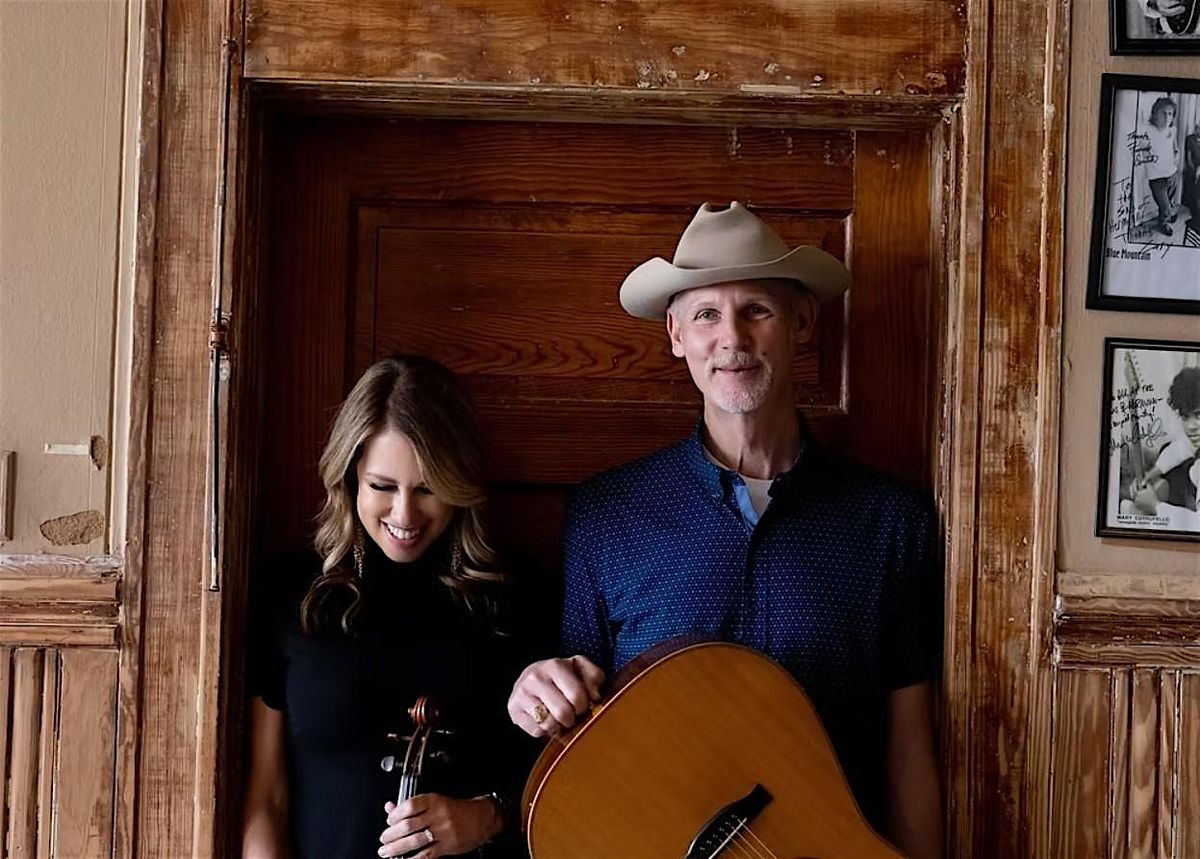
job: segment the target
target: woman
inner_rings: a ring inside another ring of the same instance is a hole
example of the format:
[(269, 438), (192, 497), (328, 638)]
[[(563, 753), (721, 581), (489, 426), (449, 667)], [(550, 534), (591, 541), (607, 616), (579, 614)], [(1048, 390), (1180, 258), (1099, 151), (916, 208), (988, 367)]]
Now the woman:
[[(524, 659), (501, 632), (508, 578), (499, 572), (482, 524), (485, 478), (481, 437), (465, 394), (449, 370), (429, 359), (401, 355), (368, 368), (340, 409), (319, 464), (327, 495), (318, 523), (310, 567), (283, 564), (265, 602), (251, 617), (259, 644), (250, 665), (251, 755), (243, 834), (244, 857), (306, 856), (333, 857), (462, 855), (491, 842), (489, 856), (506, 854), (502, 830), (512, 829), (509, 812), (525, 770), (510, 750), (522, 748), (505, 715), (506, 692)], [(420, 696), (431, 696), (445, 717), (444, 731), (433, 735), (420, 795), (395, 806), (398, 780), (380, 767), (387, 754), (402, 760), (406, 747), (395, 737), (412, 734), (407, 712)]]

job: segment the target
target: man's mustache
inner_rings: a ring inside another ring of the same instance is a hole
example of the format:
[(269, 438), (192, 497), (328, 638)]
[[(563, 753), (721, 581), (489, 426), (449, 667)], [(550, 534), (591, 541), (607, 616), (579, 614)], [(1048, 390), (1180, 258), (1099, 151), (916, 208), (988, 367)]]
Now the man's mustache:
[(707, 366), (710, 373), (716, 370), (747, 368), (757, 366), (758, 362), (750, 353), (742, 351), (733, 351), (708, 359)]

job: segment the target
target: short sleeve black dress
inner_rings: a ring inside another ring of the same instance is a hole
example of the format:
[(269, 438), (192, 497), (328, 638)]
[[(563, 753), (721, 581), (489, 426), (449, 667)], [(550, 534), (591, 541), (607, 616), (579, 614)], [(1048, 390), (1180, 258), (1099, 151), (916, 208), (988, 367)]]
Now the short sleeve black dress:
[[(478, 617), (437, 577), (447, 562), (446, 545), (433, 546), (420, 562), (396, 565), (371, 544), (364, 564), (362, 602), (347, 635), (338, 624), (348, 598), (338, 595), (324, 601), (318, 632), (301, 632), (299, 610), (302, 598), (321, 567), (315, 553), (284, 560), (257, 581), (250, 622), (253, 647), (249, 668), (250, 693), (285, 714), (292, 852), (296, 857), (359, 858), (377, 855), (380, 834), (386, 826), (384, 803), (397, 797), (397, 777), (382, 770), (381, 760), (398, 749), (388, 736), (410, 734), (407, 710), (421, 696), (433, 696), (451, 734), (438, 736), (439, 763), (426, 770), (435, 781), (428, 789), (463, 799), (499, 791), (514, 809), (536, 749), (507, 719), (506, 698), (528, 655), (496, 619)], [(519, 834), (511, 831), (485, 848), (488, 857), (521, 855)]]

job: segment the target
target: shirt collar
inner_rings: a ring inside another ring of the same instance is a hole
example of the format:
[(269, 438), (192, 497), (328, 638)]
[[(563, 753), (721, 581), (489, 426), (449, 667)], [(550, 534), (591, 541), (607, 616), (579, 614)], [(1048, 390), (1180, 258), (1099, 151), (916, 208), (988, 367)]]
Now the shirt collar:
[[(702, 416), (697, 421), (692, 433), (683, 443), (684, 460), (687, 467), (695, 476), (709, 495), (718, 500), (726, 498), (732, 487), (731, 476), (734, 472), (717, 465), (706, 455), (703, 442), (704, 421)], [(776, 477), (770, 489), (772, 499), (786, 495), (790, 495), (805, 485), (805, 477), (819, 459), (819, 449), (814, 440), (804, 417), (798, 413), (800, 436), (800, 451), (792, 468)]]

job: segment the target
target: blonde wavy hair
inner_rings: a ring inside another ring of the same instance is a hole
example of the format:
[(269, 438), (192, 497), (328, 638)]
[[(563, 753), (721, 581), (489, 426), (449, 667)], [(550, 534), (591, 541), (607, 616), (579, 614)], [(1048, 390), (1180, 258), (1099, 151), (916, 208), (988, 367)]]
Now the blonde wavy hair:
[(340, 408), (318, 466), (326, 491), (326, 501), (316, 519), (315, 547), (323, 559), (322, 572), (306, 592), (300, 612), (305, 631), (316, 627), (321, 605), (334, 592), (350, 596), (350, 605), (341, 613), (340, 626), (347, 633), (363, 599), (362, 583), (359, 577), (363, 536), (356, 509), (358, 485), (357, 464), (367, 440), (390, 429), (402, 434), (412, 443), (425, 483), (435, 496), (454, 507), (450, 525), (451, 559), (439, 579), (475, 613), (492, 613), (495, 609), (495, 586), (507, 583), (507, 576), (497, 569), (497, 556), (486, 537), (484, 521), (487, 479), (482, 435), (468, 396), (452, 372), (431, 358), (401, 354), (373, 364), (360, 378)]

